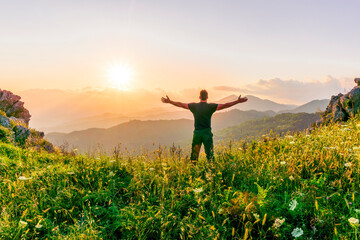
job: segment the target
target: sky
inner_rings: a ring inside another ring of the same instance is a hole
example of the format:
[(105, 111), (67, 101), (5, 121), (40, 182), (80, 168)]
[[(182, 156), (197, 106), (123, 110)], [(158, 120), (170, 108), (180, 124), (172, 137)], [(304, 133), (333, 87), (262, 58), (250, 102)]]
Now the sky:
[(360, 31), (358, 31), (360, 1), (318, 0), (283, 0), (221, 1), (207, 0), (157, 1), (135, 0), (128, 1), (114, 0), (66, 0), (58, 1), (32, 0), (0, 1), (0, 88), (16, 92), (34, 88), (79, 90), (113, 88), (115, 83), (109, 78), (109, 70), (113, 66), (125, 66), (131, 73), (126, 88), (120, 90), (134, 91), (138, 89), (153, 90), (160, 89), (164, 92), (180, 92), (186, 89), (206, 89), (216, 92), (216, 96), (233, 94), (250, 94), (284, 103), (300, 104), (313, 99), (322, 99), (350, 89), (354, 86), (353, 79), (360, 76)]

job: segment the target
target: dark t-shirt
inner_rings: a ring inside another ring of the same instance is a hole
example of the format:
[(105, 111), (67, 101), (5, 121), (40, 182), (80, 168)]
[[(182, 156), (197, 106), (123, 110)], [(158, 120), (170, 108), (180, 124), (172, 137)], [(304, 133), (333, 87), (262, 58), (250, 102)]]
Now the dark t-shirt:
[(211, 120), (212, 114), (216, 111), (218, 104), (202, 102), (198, 103), (192, 103), (188, 104), (189, 110), (193, 113), (195, 121), (194, 122), (195, 130), (210, 129), (211, 129)]

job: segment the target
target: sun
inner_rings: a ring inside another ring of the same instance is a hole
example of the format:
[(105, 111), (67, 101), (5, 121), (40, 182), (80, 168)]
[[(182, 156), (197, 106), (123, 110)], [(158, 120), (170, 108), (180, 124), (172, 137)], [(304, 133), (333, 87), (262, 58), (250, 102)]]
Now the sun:
[(126, 91), (130, 89), (130, 86), (133, 79), (133, 72), (131, 68), (129, 68), (129, 66), (125, 64), (111, 64), (107, 69), (107, 77), (110, 84), (112, 88), (116, 88), (117, 89)]

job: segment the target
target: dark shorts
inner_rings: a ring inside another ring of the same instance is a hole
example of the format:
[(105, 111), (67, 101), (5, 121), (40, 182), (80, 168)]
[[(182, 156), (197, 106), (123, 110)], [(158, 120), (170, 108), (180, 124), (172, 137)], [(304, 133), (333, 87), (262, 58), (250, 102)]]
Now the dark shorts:
[(194, 130), (192, 144), (191, 160), (196, 161), (198, 158), (202, 144), (204, 144), (205, 152), (208, 160), (213, 160), (214, 156), (213, 149), (213, 135), (210, 128), (206, 129), (198, 130)]

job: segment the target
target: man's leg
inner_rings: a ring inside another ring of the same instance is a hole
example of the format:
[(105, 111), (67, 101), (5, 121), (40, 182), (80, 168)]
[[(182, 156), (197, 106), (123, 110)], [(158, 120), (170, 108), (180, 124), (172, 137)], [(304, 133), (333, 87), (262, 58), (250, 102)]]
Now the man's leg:
[(213, 135), (210, 129), (205, 132), (204, 132), (203, 136), (203, 140), (205, 151), (208, 161), (213, 161), (214, 159), (213, 141)]
[(198, 159), (202, 142), (201, 134), (195, 130), (193, 134), (192, 146), (191, 157), (191, 162), (192, 160), (195, 164)]

